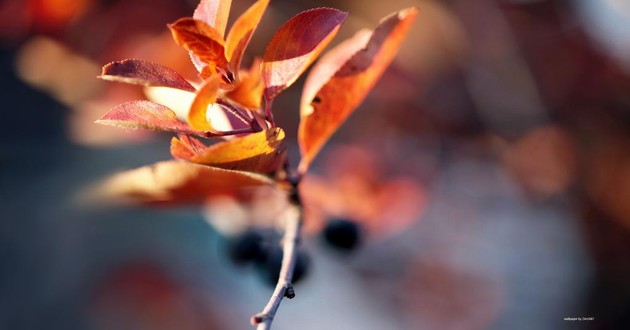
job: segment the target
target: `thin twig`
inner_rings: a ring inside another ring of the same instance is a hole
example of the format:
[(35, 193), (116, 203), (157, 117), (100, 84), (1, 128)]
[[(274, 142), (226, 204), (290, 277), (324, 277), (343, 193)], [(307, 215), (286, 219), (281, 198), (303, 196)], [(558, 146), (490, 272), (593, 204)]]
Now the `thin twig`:
[(242, 109), (241, 109), (234, 104), (228, 101), (222, 99), (218, 99), (217, 104), (221, 105), (226, 109), (231, 112), (231, 113), (245, 124), (249, 124), (249, 119)]
[(265, 120), (269, 122), (271, 124), (271, 128), (276, 126), (272, 111), (271, 111), (273, 100), (274, 99), (268, 99), (265, 97), (263, 97), (264, 108), (264, 112)]
[(258, 128), (261, 130), (270, 128), (270, 127), (267, 123), (261, 116), (260, 114), (256, 112), (252, 112), (253, 119), (251, 125), (254, 128)]
[(250, 133), (254, 133), (253, 129), (248, 127), (248, 128), (237, 129), (228, 131), (203, 132), (197, 133), (197, 135), (205, 137), (205, 138), (220, 137), (228, 136), (233, 135)]
[(293, 188), (290, 195), (291, 205), (285, 214), (285, 229), (283, 239), (283, 256), (281, 269), (277, 283), (273, 293), (269, 301), (262, 311), (251, 318), (251, 323), (257, 326), (257, 330), (266, 330), (271, 329), (271, 325), (277, 311), (283, 298), (286, 297), (292, 299), (295, 295), (292, 283), (292, 279), (297, 258), (298, 247), (302, 222), (302, 207), (297, 188), (297, 181), (292, 184)]

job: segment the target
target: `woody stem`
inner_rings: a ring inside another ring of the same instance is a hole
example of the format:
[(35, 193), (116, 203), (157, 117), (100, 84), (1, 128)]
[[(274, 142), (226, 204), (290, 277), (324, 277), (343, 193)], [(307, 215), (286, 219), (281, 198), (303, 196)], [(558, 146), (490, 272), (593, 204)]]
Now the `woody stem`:
[(251, 318), (251, 323), (257, 326), (257, 330), (266, 330), (271, 329), (271, 325), (277, 311), (283, 298), (285, 297), (292, 299), (295, 295), (292, 283), (293, 275), (297, 258), (298, 246), (300, 239), (300, 234), (302, 223), (302, 205), (297, 187), (299, 179), (295, 180), (291, 180), (292, 188), (289, 196), (290, 200), (290, 206), (285, 214), (285, 229), (283, 239), (283, 257), (279, 277), (273, 293), (269, 301), (262, 311)]

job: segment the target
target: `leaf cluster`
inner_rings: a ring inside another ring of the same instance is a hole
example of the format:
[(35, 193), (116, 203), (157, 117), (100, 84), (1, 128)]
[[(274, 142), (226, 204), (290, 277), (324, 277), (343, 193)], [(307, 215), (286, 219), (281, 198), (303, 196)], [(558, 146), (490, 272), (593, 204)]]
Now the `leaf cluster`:
[[(256, 58), (250, 68), (240, 68), (244, 53), (269, 4), (269, 0), (259, 0), (237, 18), (226, 34), (227, 23), (232, 0), (201, 0), (192, 17), (180, 18), (168, 26), (176, 43), (188, 51), (198, 73), (198, 82), (187, 79), (174, 70), (160, 64), (138, 59), (129, 59), (110, 63), (103, 67), (101, 79), (139, 85), (168, 87), (193, 93), (194, 97), (185, 121), (179, 119), (174, 111), (163, 105), (145, 100), (126, 102), (115, 107), (101, 118), (98, 123), (126, 128), (159, 130), (176, 133), (171, 142), (171, 153), (176, 159), (118, 174), (102, 184), (100, 192), (110, 197), (124, 197), (138, 202), (165, 203), (198, 201), (212, 195), (260, 185), (283, 185), (289, 176), (283, 144), (285, 133), (274, 121), (272, 107), (275, 98), (294, 83), (319, 56), (339, 31), (348, 14), (332, 8), (317, 8), (301, 12), (286, 22), (274, 33), (261, 58)], [(302, 158), (295, 176), (300, 177), (307, 172), (310, 164), (327, 141), (347, 118), (362, 102), (392, 61), (417, 14), (416, 8), (409, 8), (385, 17), (374, 30), (363, 30), (324, 54), (307, 75), (301, 99), (298, 138)], [(239, 124), (222, 130), (211, 118), (210, 111), (222, 112)], [(213, 138), (224, 139), (209, 146), (205, 140)]]

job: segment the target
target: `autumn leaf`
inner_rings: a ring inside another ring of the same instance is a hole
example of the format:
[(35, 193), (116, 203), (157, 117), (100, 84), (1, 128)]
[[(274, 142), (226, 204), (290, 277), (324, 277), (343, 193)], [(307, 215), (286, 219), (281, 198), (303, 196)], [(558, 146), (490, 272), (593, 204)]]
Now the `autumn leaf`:
[(215, 76), (207, 79), (197, 92), (192, 102), (188, 116), (188, 123), (193, 129), (205, 131), (214, 131), (214, 129), (207, 117), (207, 113), (208, 107), (216, 102), (219, 90), (220, 78)]
[(88, 199), (98, 200), (125, 201), (134, 203), (169, 204), (191, 203), (200, 202), (212, 195), (233, 192), (245, 188), (268, 185), (272, 185), (273, 181), (268, 177), (254, 173), (230, 170), (174, 160), (157, 163), (114, 175), (92, 188)]
[(194, 138), (183, 136), (177, 138), (173, 138), (171, 144), (171, 153), (176, 158), (196, 163), (227, 169), (248, 171), (262, 173), (267, 173), (272, 172), (276, 165), (279, 155), (279, 148), (285, 136), (284, 131), (279, 128), (273, 128), (268, 130), (251, 134), (231, 140), (217, 143), (209, 147)]
[(267, 7), (269, 0), (259, 0), (238, 18), (230, 30), (226, 39), (225, 54), (230, 63), (230, 67), (237, 72), (239, 68), (245, 50)]
[(265, 87), (264, 95), (267, 100), (272, 99), (289, 86), (302, 74), (334, 37), (347, 16), (348, 13), (329, 8), (318, 8), (302, 12), (292, 18), (280, 27), (276, 32), (265, 50), (261, 69)]
[(256, 58), (250, 69), (246, 72), (240, 74), (240, 80), (237, 86), (232, 90), (225, 93), (226, 97), (248, 109), (260, 109), (261, 107), (264, 86), (261, 78), (260, 67), (261, 62), (259, 58)]
[(365, 48), (372, 35), (372, 30), (364, 29), (357, 32), (354, 36), (341, 42), (331, 50), (324, 54), (311, 70), (306, 78), (302, 92), (301, 103), (301, 109), (307, 109), (319, 91), (350, 58), (364, 48)]
[(171, 154), (174, 158), (193, 162), (203, 164), (202, 162), (192, 160), (207, 152), (208, 147), (199, 140), (191, 137), (187, 135), (180, 135), (179, 138), (175, 137), (171, 138), (171, 143), (170, 150)]
[(212, 27), (203, 21), (190, 18), (181, 18), (168, 26), (176, 43), (190, 52), (191, 56), (203, 64), (203, 67), (196, 67), (201, 72), (205, 66), (210, 65), (220, 70), (225, 76), (229, 72), (227, 59), (225, 58), (224, 49), (225, 42), (221, 34)]
[(111, 62), (103, 67), (102, 74), (97, 77), (105, 80), (122, 82), (132, 84), (148, 86), (160, 86), (174, 88), (194, 92), (195, 88), (184, 78), (174, 70), (159, 64), (148, 61), (135, 59), (127, 59), (127, 60)]
[(204, 22), (215, 29), (222, 38), (224, 36), (228, 20), (232, 0), (201, 0), (193, 14), (193, 18)]
[(312, 160), (326, 142), (338, 128), (365, 98), (394, 58), (411, 25), (418, 13), (417, 9), (412, 7), (390, 15), (381, 21), (365, 44), (366, 36), (365, 32), (361, 32), (347, 42), (341, 44), (327, 55), (313, 68), (305, 84), (301, 105), (301, 117), (298, 133), (298, 139), (302, 156), (299, 168), (300, 172), (305, 172)]
[(185, 134), (203, 135), (203, 132), (199, 132), (194, 130), (184, 123), (178, 120), (176, 114), (169, 108), (160, 104), (144, 100), (132, 101), (120, 104), (111, 110), (100, 119), (96, 121), (97, 123), (107, 125), (125, 128), (136, 129), (140, 128), (145, 129), (167, 131)]

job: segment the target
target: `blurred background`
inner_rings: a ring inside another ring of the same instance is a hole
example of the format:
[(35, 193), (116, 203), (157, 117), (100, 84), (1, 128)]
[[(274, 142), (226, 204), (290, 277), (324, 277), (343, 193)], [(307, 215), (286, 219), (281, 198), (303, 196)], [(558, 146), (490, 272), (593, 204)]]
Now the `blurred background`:
[[(397, 59), (361, 107), (342, 128), (317, 160), (304, 186), (313, 214), (304, 243), (311, 260), (305, 279), (296, 287), (297, 299), (283, 302), (273, 328), (277, 329), (621, 329), (630, 326), (630, 3), (626, 0), (391, 0), (385, 1), (273, 0), (248, 49), (246, 64), (262, 53), (273, 32), (292, 15), (311, 7), (330, 6), (351, 12), (335, 43), (363, 28), (373, 28), (382, 16), (413, 5), (421, 12)], [(102, 127), (92, 123), (119, 102), (146, 98), (143, 88), (99, 81), (100, 67), (113, 60), (139, 58), (162, 63), (194, 80), (196, 74), (185, 52), (173, 43), (165, 24), (193, 13), (195, 0), (5, 0), (0, 3), (0, 92), (3, 100), (0, 117), (0, 329), (249, 329), (249, 317), (263, 307), (272, 291), (257, 267), (235, 265), (228, 256), (229, 239), (209, 223), (222, 214), (212, 206), (155, 209), (94, 207), (78, 203), (83, 188), (113, 173), (170, 158), (167, 135)], [(321, 240), (321, 221), (340, 216), (359, 223), (362, 243), (354, 252), (339, 252)], [(301, 79), (274, 103), (275, 116), (287, 134), (293, 165), (297, 158), (296, 136)], [(231, 21), (253, 1), (233, 0)], [(260, 222), (261, 211), (241, 214), (245, 221)], [(592, 321), (566, 321), (578, 317), (593, 317)]]

